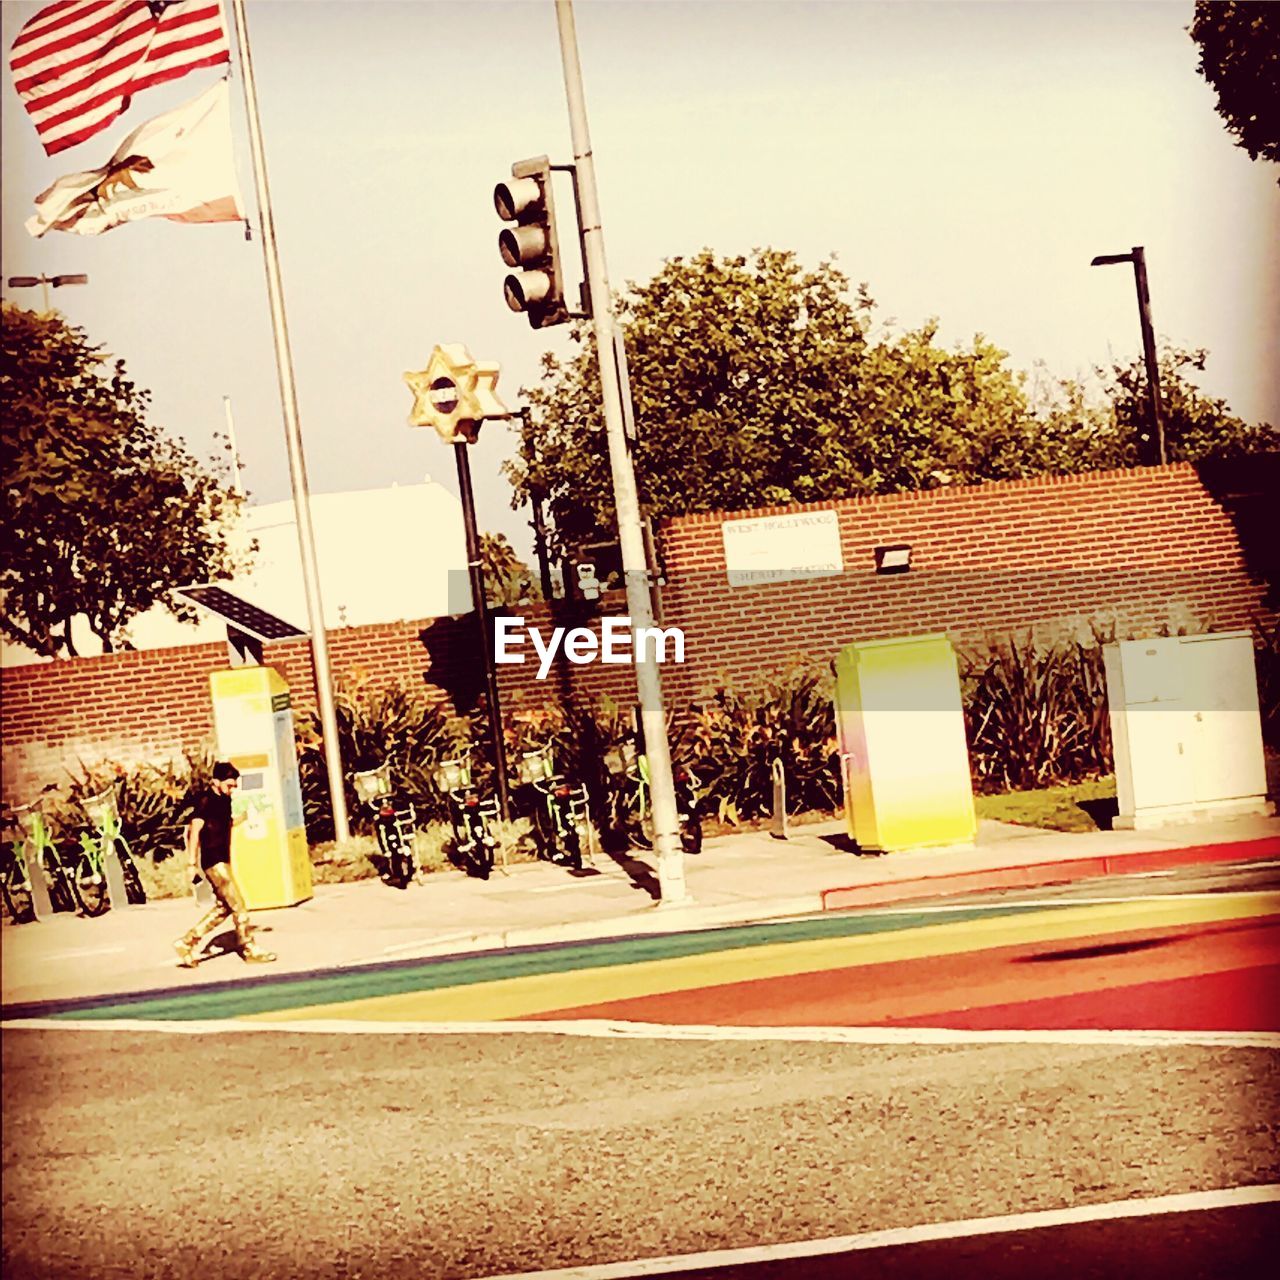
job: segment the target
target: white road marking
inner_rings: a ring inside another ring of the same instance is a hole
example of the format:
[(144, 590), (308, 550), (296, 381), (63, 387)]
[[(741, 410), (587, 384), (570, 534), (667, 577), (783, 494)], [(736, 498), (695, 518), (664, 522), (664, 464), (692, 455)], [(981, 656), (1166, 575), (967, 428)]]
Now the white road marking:
[(485, 1277), (481, 1280), (621, 1280), (703, 1269), (760, 1264), (862, 1250), (890, 1248), (926, 1242), (1030, 1230), (1098, 1221), (1192, 1212), (1280, 1201), (1280, 1184), (1265, 1184), (1210, 1191), (1117, 1201), (1059, 1209), (897, 1228), (841, 1237), (557, 1269)]
[(979, 1030), (920, 1027), (742, 1027), (691, 1026), (590, 1019), (574, 1020), (462, 1022), (381, 1021), (346, 1019), (256, 1020), (222, 1019), (186, 1020), (108, 1019), (59, 1019), (22, 1019), (0, 1022), (0, 1031), (21, 1029), (155, 1032), (184, 1035), (250, 1033), (368, 1035), (550, 1034), (591, 1038), (642, 1039), (690, 1041), (779, 1042), (923, 1046), (1030, 1044), (1088, 1045), (1141, 1048), (1188, 1047), (1280, 1049), (1280, 1032), (1077, 1029)]

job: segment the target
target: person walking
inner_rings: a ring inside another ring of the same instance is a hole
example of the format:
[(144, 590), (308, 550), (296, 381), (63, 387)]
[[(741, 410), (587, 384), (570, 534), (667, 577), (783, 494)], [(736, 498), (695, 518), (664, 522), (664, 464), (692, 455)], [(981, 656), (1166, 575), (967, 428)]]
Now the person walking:
[(261, 948), (254, 941), (244, 898), (233, 876), (230, 861), (231, 829), (243, 816), (233, 819), (231, 795), (239, 784), (239, 770), (228, 761), (217, 761), (213, 767), (211, 785), (197, 796), (193, 816), (185, 831), (186, 850), (193, 882), (202, 872), (215, 894), (215, 904), (206, 915), (174, 944), (182, 967), (194, 968), (199, 964), (202, 947), (230, 917), (234, 927), (239, 955), (247, 963), (274, 962), (276, 955)]

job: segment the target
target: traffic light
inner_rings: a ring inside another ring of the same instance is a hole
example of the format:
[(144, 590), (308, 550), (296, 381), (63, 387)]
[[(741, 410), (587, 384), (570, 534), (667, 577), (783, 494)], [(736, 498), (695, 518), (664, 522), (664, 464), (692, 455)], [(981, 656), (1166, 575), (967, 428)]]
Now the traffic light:
[(516, 225), (504, 229), (499, 236), (499, 249), (505, 265), (520, 270), (507, 276), (504, 285), (504, 295), (508, 306), (514, 311), (526, 313), (531, 327), (540, 328), (562, 323), (569, 318), (563, 295), (564, 284), (556, 229), (550, 160), (543, 156), (512, 164), (512, 179), (495, 187), (494, 204), (500, 218)]

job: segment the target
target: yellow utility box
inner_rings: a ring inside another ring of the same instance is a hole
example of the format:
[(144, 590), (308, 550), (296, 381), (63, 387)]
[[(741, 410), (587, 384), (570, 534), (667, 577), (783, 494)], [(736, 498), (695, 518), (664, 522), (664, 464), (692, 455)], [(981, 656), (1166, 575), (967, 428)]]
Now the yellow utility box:
[(210, 679), (218, 757), (232, 761), (240, 771), (240, 787), (233, 801), (233, 813), (245, 816), (232, 830), (232, 870), (250, 909), (290, 906), (312, 897), (311, 863), (305, 829), (289, 689), (277, 670), (262, 666), (247, 666), (213, 673)]
[(957, 662), (951, 642), (942, 634), (851, 644), (836, 657), (836, 716), (842, 760), (848, 831), (860, 848), (875, 851), (905, 850), (917, 847), (972, 843), (976, 835), (976, 822)]

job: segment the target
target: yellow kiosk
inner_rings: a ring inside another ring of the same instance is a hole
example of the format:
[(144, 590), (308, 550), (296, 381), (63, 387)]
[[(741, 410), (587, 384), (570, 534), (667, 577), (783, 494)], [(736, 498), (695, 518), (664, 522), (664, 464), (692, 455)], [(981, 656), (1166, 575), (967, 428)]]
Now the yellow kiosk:
[(232, 831), (232, 869), (250, 910), (294, 905), (312, 897), (311, 865), (304, 820), (289, 689), (277, 670), (263, 666), (244, 666), (210, 674), (215, 731), (219, 758), (230, 760), (240, 770), (240, 787), (233, 803), (233, 813), (246, 816)]
[(836, 721), (839, 736), (849, 834), (862, 849), (881, 852), (931, 846), (973, 843), (977, 831), (957, 660), (951, 643), (943, 634), (850, 644), (836, 657)]

